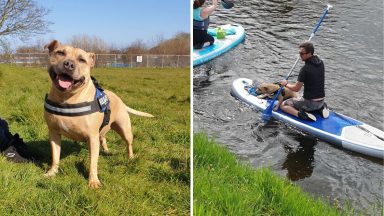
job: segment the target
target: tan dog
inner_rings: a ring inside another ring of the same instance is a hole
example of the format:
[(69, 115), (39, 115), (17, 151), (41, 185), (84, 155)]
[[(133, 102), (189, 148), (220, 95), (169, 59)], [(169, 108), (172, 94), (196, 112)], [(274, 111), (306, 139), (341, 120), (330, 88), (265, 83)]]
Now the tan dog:
[[(278, 84), (268, 83), (263, 83), (259, 85), (258, 85), (256, 89), (256, 93), (259, 95), (258, 98), (264, 98), (268, 97), (270, 98), (274, 98), (274, 94), (278, 91), (280, 87)], [(284, 87), (282, 91), (280, 93), (278, 97), (278, 105), (274, 107), (274, 111), (276, 111), (279, 107), (282, 102), (287, 99), (293, 97), (297, 97), (297, 96), (296, 92)]]
[[(52, 165), (44, 176), (54, 176), (58, 171), (60, 157), (61, 139), (62, 135), (77, 141), (87, 141), (89, 148), (90, 161), (89, 176), (89, 186), (93, 188), (97, 188), (101, 186), (98, 176), (97, 167), (100, 145), (101, 144), (105, 152), (108, 152), (105, 135), (111, 128), (119, 134), (126, 143), (129, 158), (133, 157), (132, 143), (133, 139), (131, 124), (128, 112), (141, 116), (154, 117), (150, 114), (137, 111), (126, 106), (118, 96), (107, 90), (103, 91), (109, 100), (110, 118), (105, 126), (101, 128), (105, 114), (100, 111), (83, 115), (67, 116), (53, 113), (57, 110), (61, 112), (81, 112), (84, 108), (73, 108), (67, 109), (66, 106), (82, 104), (95, 101), (96, 88), (91, 79), (90, 70), (95, 64), (95, 54), (86, 52), (80, 49), (69, 46), (61, 45), (56, 39), (44, 47), (49, 49), (49, 67), (48, 71), (53, 84), (46, 99), (44, 116), (48, 126), (49, 132), (49, 140), (52, 150)], [(53, 104), (58, 104), (59, 108), (50, 106)], [(101, 104), (106, 102), (103, 97)]]

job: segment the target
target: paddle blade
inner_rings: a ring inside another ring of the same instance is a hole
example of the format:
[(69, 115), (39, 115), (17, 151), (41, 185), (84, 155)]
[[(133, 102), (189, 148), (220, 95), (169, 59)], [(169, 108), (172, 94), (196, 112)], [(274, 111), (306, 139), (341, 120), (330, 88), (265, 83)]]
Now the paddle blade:
[(230, 0), (221, 0), (221, 2), (222, 6), (226, 9), (229, 9), (233, 7), (234, 5), (234, 3)]
[(263, 121), (267, 122), (268, 121), (270, 120), (272, 116), (272, 112), (274, 103), (271, 103), (263, 112), (262, 117)]

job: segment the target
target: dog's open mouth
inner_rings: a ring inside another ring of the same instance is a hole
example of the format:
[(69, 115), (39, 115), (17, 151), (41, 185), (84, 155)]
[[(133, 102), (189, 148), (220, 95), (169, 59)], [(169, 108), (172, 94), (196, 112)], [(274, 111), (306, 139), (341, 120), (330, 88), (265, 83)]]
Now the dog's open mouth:
[(80, 79), (74, 80), (70, 75), (66, 74), (59, 74), (54, 72), (54, 70), (50, 70), (50, 76), (52, 80), (58, 89), (62, 91), (69, 91), (80, 86), (84, 84), (85, 78), (83, 75)]
[(56, 76), (56, 81), (59, 86), (60, 87), (64, 89), (68, 89), (69, 88), (74, 84), (74, 80), (69, 76), (65, 74), (61, 74)]

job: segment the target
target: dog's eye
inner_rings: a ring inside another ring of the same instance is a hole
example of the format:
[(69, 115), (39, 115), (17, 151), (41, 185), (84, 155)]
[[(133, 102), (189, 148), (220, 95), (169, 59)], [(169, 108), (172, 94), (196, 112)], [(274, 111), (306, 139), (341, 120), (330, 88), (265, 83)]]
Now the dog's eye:
[(87, 61), (83, 58), (79, 58), (79, 61), (83, 63), (87, 63)]
[(65, 52), (63, 51), (57, 51), (56, 54), (60, 56), (65, 56)]

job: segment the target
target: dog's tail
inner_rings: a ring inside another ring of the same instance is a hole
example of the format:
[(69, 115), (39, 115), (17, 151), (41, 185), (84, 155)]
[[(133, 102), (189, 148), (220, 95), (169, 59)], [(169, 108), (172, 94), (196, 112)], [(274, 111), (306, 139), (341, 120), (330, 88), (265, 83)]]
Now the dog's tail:
[(138, 111), (127, 106), (125, 106), (127, 111), (128, 112), (139, 116), (148, 117), (154, 117), (154, 116), (148, 113), (143, 112), (139, 111)]

